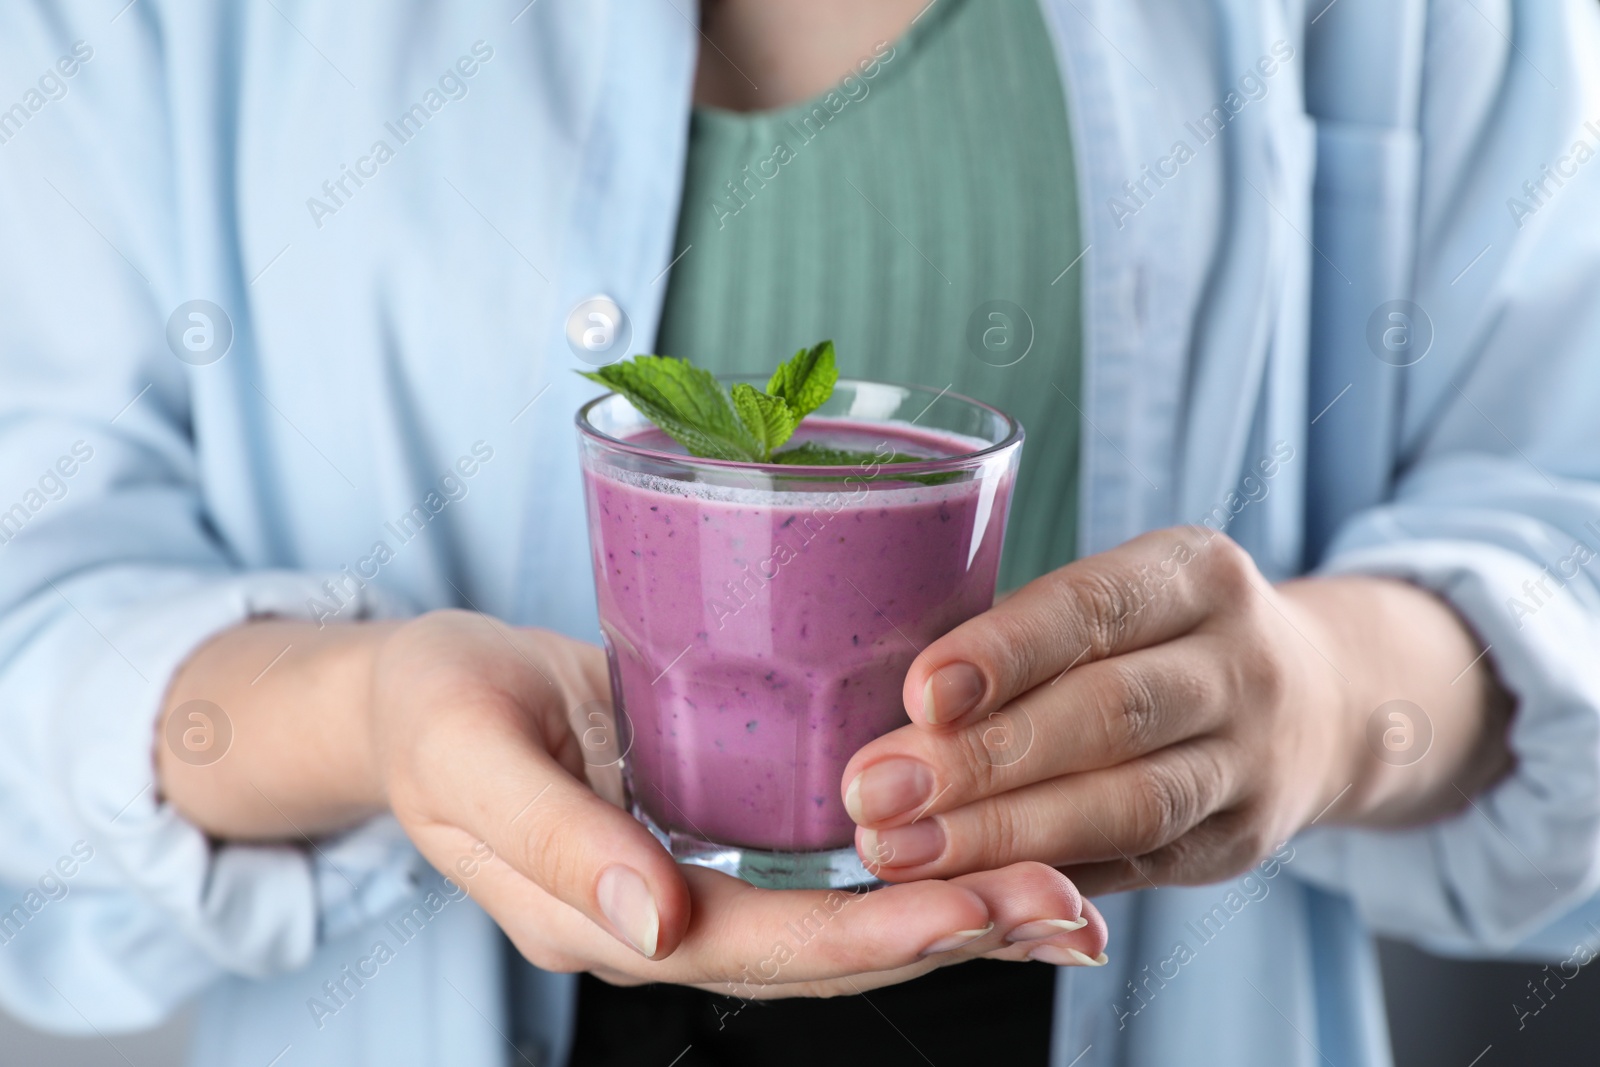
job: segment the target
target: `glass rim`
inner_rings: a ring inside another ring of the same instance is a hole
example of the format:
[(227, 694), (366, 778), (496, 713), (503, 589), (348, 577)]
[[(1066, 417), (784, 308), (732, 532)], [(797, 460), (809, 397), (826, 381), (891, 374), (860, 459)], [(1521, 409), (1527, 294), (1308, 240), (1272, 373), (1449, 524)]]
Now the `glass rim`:
[[(581, 435), (628, 454), (693, 467), (706, 467), (723, 470), (754, 471), (776, 476), (803, 475), (816, 478), (818, 472), (846, 472), (859, 469), (859, 465), (814, 465), (767, 463), (701, 457), (644, 446), (612, 436), (593, 425), (588, 416), (593, 408), (622, 394), (611, 390), (582, 404), (573, 419)], [(1020, 443), (1025, 434), (1019, 421), (997, 407), (953, 391), (948, 386), (939, 391), (923, 385), (841, 377), (836, 384), (885, 386), (930, 396), (924, 414), (940, 399), (951, 399), (991, 413), (1003, 421), (1006, 433), (999, 442), (952, 456), (893, 464), (895, 471), (910, 474), (937, 473), (986, 459)], [(722, 383), (767, 381), (758, 375), (726, 374), (715, 376)]]

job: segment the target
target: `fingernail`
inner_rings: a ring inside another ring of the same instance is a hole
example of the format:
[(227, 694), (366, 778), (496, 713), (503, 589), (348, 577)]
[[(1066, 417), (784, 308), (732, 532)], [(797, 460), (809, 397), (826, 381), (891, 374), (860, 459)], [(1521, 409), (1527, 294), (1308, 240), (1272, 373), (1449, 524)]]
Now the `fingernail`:
[(1020, 925), (1006, 935), (1006, 941), (1011, 942), (1038, 940), (1081, 929), (1088, 924), (1087, 917), (1069, 920), (1053, 919), (1038, 920)]
[(995, 928), (992, 922), (980, 929), (962, 930), (940, 939), (924, 949), (920, 955), (924, 957), (950, 951), (971, 943), (989, 934)]
[(1109, 962), (1108, 956), (1103, 952), (1092, 958), (1075, 949), (1046, 944), (1035, 948), (1028, 953), (1028, 959), (1058, 966), (1072, 966), (1101, 967)]
[(902, 827), (884, 830), (864, 830), (862, 843), (863, 850), (875, 864), (885, 867), (910, 867), (932, 862), (943, 853), (945, 845), (945, 834), (937, 819), (927, 819)]
[(985, 691), (984, 676), (971, 664), (958, 662), (936, 669), (925, 684), (922, 713), (925, 721), (934, 724), (951, 722), (977, 706)]
[(603, 871), (597, 883), (597, 901), (602, 912), (622, 938), (646, 958), (651, 958), (656, 954), (660, 922), (659, 914), (646, 882), (636, 871), (621, 865), (611, 865)]
[(934, 779), (931, 771), (926, 765), (913, 760), (896, 758), (885, 760), (869, 767), (850, 782), (845, 793), (845, 806), (853, 821), (859, 824), (883, 821), (919, 808), (928, 803), (933, 793)]

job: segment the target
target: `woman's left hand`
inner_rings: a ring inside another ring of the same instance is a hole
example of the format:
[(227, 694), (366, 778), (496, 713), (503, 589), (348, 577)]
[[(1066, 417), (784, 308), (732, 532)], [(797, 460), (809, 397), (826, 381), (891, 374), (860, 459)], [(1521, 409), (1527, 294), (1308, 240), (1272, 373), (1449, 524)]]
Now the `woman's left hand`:
[[(886, 881), (945, 877), (1034, 859), (1062, 869), (1088, 894), (1165, 884), (1204, 884), (1238, 874), (1323, 813), (1348, 821), (1393, 822), (1428, 817), (1464, 804), (1453, 784), (1482, 787), (1509, 765), (1502, 737), (1507, 704), (1478, 653), (1477, 642), (1443, 601), (1400, 581), (1366, 578), (1311, 579), (1273, 587), (1236, 543), (1202, 526), (1157, 531), (1047, 574), (923, 650), (909, 670), (903, 696), (914, 722), (863, 747), (850, 762), (841, 781), (862, 856), (882, 864)], [(1400, 696), (1419, 701), (1431, 717), (1431, 764), (1401, 767), (1377, 759), (1366, 747), (1366, 719), (1383, 702)]]

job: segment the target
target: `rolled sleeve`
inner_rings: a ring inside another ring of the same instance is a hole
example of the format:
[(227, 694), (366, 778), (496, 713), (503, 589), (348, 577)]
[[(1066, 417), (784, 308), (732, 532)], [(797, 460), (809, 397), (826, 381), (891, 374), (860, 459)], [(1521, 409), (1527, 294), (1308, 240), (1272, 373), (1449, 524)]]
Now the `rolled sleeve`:
[[(24, 900), (30, 883), (80, 840), (93, 855), (63, 884), (68, 891), (18, 928), (0, 959), (0, 984), (8, 1007), (42, 1026), (79, 1030), (78, 1004), (92, 1004), (96, 1025), (138, 1027), (158, 1020), (220, 973), (267, 975), (301, 967), (317, 945), (405, 896), (422, 862), (390, 818), (381, 818), (334, 838), (299, 844), (218, 844), (160, 799), (153, 778), (153, 753), (167, 681), (202, 642), (233, 625), (260, 616), (311, 618), (327, 576), (278, 571), (209, 575), (171, 568), (120, 567), (57, 582), (7, 619), (6, 630), (28, 632), (27, 644), (0, 675), (0, 706), (23, 711), (18, 730), (44, 721), (37, 750), (20, 749), (5, 770), (0, 805), (26, 842), (9, 854), (2, 889)], [(369, 585), (345, 608), (349, 619), (410, 615), (410, 605)], [(224, 708), (214, 737), (230, 734)]]
[[(1378, 930), (1457, 952), (1504, 950), (1594, 895), (1600, 883), (1600, 683), (1594, 666), (1600, 628), (1582, 596), (1556, 589), (1544, 566), (1520, 552), (1480, 541), (1403, 538), (1401, 520), (1379, 521), (1357, 538), (1377, 539), (1385, 525), (1393, 541), (1337, 548), (1320, 573), (1385, 575), (1410, 581), (1443, 597), (1478, 635), (1497, 676), (1516, 702), (1508, 739), (1515, 761), (1513, 773), (1446, 820), (1410, 830), (1385, 831), (1332, 828), (1309, 831), (1297, 841), (1296, 872), (1352, 896), (1367, 922)], [(1521, 612), (1540, 582), (1553, 592), (1528, 614)]]
[(1431, 0), (1419, 119), (1423, 156), (1412, 294), (1437, 329), (1431, 352), (1396, 372), (1395, 423), (1373, 419), (1366, 433), (1395, 436), (1391, 489), (1384, 501), (1339, 519), (1318, 573), (1388, 575), (1413, 582), (1445, 599), (1476, 634), (1499, 681), (1516, 701), (1507, 739), (1516, 765), (1508, 777), (1462, 803), (1459, 813), (1430, 825), (1391, 831), (1319, 827), (1296, 840), (1298, 874), (1349, 895), (1372, 927), (1454, 953), (1500, 953), (1587, 903), (1600, 885), (1600, 438), (1593, 412), (1600, 397), (1600, 233), (1592, 224), (1600, 205), (1600, 184), (1590, 172), (1534, 204), (1521, 204), (1527, 178), (1567, 152), (1600, 112), (1600, 19), (1591, 3), (1518, 0), (1489, 12), (1464, 0)]
[[(223, 8), (186, 8), (175, 17), (159, 2), (130, 6), (112, 28), (90, 4), (10, 4), (0, 18), (0, 68), (36, 72), (76, 54), (68, 92), (7, 141), (0, 177), (0, 535), (0, 826), (0, 1004), (39, 1026), (83, 1032), (151, 1026), (221, 974), (266, 975), (300, 967), (316, 946), (405, 894), (421, 862), (390, 818), (312, 843), (252, 844), (214, 842), (161, 800), (153, 778), (159, 716), (172, 674), (209, 637), (253, 617), (324, 618), (333, 582), (339, 621), (412, 614), (385, 579), (353, 583), (339, 549), (294, 543), (259, 486), (293, 471), (296, 502), (317, 512), (319, 530), (361, 510), (361, 498), (319, 484), (263, 442), (265, 420), (285, 418), (244, 383), (216, 373), (256, 356), (243, 314), (225, 364), (196, 365), (177, 357), (167, 336), (172, 311), (199, 296), (223, 297), (235, 310), (248, 306), (233, 231), (206, 214), (207, 191), (228, 189), (231, 160), (211, 149), (221, 130), (180, 109), (209, 106), (228, 92), (210, 81), (226, 67), (195, 43), (223, 39)], [(255, 486), (267, 501), (232, 522), (218, 505)], [(207, 136), (179, 137), (178, 129), (204, 128)]]

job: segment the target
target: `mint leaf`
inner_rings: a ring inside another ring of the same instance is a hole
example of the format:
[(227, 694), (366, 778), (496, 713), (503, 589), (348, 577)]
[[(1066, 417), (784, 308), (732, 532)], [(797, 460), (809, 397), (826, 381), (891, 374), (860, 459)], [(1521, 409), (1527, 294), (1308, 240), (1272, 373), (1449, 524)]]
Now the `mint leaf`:
[(770, 457), (772, 449), (785, 442), (793, 433), (799, 418), (782, 398), (766, 394), (743, 382), (733, 384), (731, 391), (732, 404), (744, 426), (761, 445), (763, 462)]
[(807, 442), (775, 454), (770, 459), (775, 463), (791, 465), (826, 466), (858, 466), (864, 464), (903, 463), (924, 461), (935, 457), (919, 456), (896, 452), (883, 456), (875, 452), (830, 448), (811, 442)]
[[(894, 452), (885, 457), (877, 452), (829, 448), (810, 441), (773, 455), (771, 459), (774, 463), (790, 465), (841, 467), (855, 467), (920, 462), (935, 458)], [(931, 486), (948, 483), (959, 477), (959, 472), (946, 472), (898, 475), (879, 471), (878, 477), (896, 481), (913, 482)]]
[(801, 349), (787, 362), (779, 366), (770, 379), (766, 388), (768, 394), (783, 399), (793, 412), (797, 421), (820, 407), (831, 395), (839, 376), (835, 361), (834, 346), (832, 340), (826, 340), (808, 349)]
[[(675, 357), (641, 355), (582, 375), (625, 396), (639, 412), (695, 456), (745, 462), (778, 462), (823, 465), (853, 465), (863, 461), (906, 462), (920, 457), (907, 456), (884, 460), (871, 453), (847, 453), (836, 450), (814, 450), (808, 445), (784, 454), (792, 458), (773, 457), (773, 450), (789, 439), (802, 419), (828, 400), (839, 377), (832, 340), (799, 351), (771, 375), (765, 393), (746, 383), (736, 383), (729, 394), (711, 373)], [(836, 461), (813, 458), (823, 454), (853, 457)]]
[(625, 396), (637, 410), (695, 456), (747, 462), (765, 462), (770, 448), (751, 432), (714, 376), (682, 359), (667, 356), (641, 355), (582, 375)]

